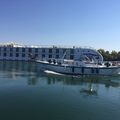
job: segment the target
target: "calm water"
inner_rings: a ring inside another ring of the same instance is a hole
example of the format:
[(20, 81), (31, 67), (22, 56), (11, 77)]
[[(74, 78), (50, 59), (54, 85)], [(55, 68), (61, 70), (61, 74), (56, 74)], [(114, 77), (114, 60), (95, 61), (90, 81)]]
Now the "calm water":
[(0, 61), (0, 120), (120, 120), (120, 77), (99, 77), (91, 76), (93, 77), (86, 76), (78, 77), (62, 76), (43, 73), (40, 70), (38, 64), (25, 62)]

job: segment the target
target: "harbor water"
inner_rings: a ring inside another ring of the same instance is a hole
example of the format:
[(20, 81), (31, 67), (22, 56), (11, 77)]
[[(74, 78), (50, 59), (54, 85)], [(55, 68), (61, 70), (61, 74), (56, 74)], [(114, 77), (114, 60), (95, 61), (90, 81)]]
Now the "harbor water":
[(41, 71), (39, 63), (20, 61), (0, 61), (0, 120), (115, 120), (120, 120), (120, 76), (78, 76), (71, 76), (59, 75), (47, 72), (45, 73)]

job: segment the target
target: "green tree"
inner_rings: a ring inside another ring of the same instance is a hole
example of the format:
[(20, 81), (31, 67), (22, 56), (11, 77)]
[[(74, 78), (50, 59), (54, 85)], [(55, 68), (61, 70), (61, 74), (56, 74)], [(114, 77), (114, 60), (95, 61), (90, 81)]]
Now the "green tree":
[(103, 49), (98, 49), (98, 51), (103, 57), (105, 61), (120, 61), (120, 51), (118, 52), (117, 53), (114, 49), (112, 52), (106, 51)]
[(118, 53), (116, 51), (112, 51), (111, 54), (111, 60), (113, 61), (117, 61), (118, 59), (117, 60), (118, 56)]
[(120, 50), (117, 55), (117, 61), (120, 61)]

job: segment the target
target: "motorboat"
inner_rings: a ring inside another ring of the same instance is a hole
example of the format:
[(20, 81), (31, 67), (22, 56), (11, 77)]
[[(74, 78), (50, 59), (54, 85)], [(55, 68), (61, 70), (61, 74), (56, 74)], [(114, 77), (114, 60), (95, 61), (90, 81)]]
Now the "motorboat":
[(43, 60), (43, 61), (40, 60), (36, 60), (36, 62), (40, 63), (40, 65), (41, 69), (46, 70), (52, 71), (57, 73), (71, 75), (118, 75), (120, 71), (120, 67), (118, 66), (113, 66), (108, 64), (108, 65), (96, 63), (92, 61), (85, 61), (83, 60), (79, 61), (69, 60), (61, 59), (57, 60), (59, 59), (55, 60), (57, 59), (51, 59), (47, 61)]

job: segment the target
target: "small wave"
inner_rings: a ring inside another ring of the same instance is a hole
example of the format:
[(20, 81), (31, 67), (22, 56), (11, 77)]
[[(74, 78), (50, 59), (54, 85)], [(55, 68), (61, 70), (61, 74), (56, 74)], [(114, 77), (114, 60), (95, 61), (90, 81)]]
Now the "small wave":
[(44, 71), (44, 72), (49, 74), (62, 75), (64, 75), (53, 71), (47, 70)]

